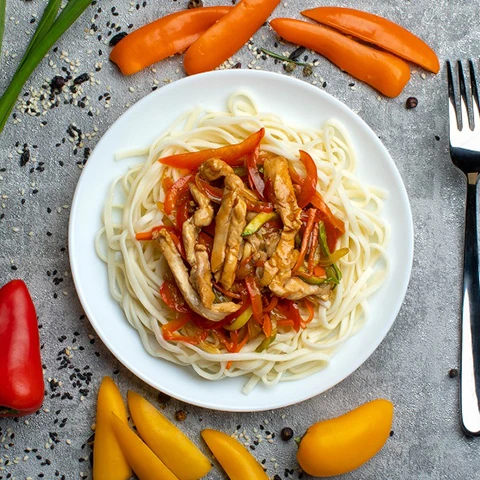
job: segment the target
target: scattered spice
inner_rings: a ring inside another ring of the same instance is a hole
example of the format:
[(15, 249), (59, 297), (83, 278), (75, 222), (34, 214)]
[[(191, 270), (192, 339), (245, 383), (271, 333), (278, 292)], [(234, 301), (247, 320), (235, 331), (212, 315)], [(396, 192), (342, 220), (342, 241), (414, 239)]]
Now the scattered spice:
[(305, 66), (312, 66), (308, 63), (302, 62), (300, 62), (289, 57), (284, 56), (275, 52), (268, 50), (264, 48), (261, 48), (260, 51), (264, 54), (281, 61), (296, 64), (294, 65)]
[(187, 413), (183, 410), (177, 410), (175, 413), (175, 419), (178, 421), (183, 421), (186, 419), (187, 415)]
[(295, 62), (289, 61), (284, 65), (284, 70), (288, 73), (290, 73), (294, 71), (296, 67), (296, 66)]
[(282, 440), (287, 441), (293, 438), (294, 433), (292, 429), (289, 427), (284, 427), (281, 431), (281, 436)]
[(201, 0), (189, 0), (188, 5), (188, 9), (198, 8), (203, 7), (203, 1)]
[(449, 376), (450, 378), (454, 378), (458, 376), (459, 374), (459, 372), (457, 368), (451, 368), (449, 372)]
[(65, 78), (61, 76), (54, 76), (51, 81), (50, 84), (52, 90), (58, 90), (58, 91), (62, 89), (66, 82)]
[(313, 70), (312, 66), (308, 65), (305, 65), (302, 72), (304, 77), (306, 77), (312, 75), (313, 71)]
[(79, 85), (89, 80), (90, 78), (89, 74), (87, 73), (83, 73), (74, 79), (73, 81), (75, 85)]
[(306, 51), (306, 48), (301, 46), (291, 52), (288, 58), (293, 61), (294, 61), (298, 60), (301, 55)]
[(122, 39), (128, 35), (126, 32), (121, 32), (112, 37), (109, 43), (109, 46), (113, 47), (119, 43)]
[(408, 97), (405, 105), (406, 109), (412, 109), (417, 107), (418, 103), (418, 99), (415, 97)]

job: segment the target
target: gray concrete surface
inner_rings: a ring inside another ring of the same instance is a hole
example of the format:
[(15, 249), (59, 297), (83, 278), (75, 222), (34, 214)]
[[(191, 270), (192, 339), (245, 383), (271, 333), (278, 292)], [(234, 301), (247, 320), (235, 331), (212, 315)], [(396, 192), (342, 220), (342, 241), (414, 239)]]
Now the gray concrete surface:
[[(211, 427), (233, 432), (240, 425), (251, 436), (262, 426), (277, 436), (272, 443), (263, 440), (254, 452), (258, 459), (266, 459), (267, 472), (273, 479), (300, 478), (293, 442), (281, 442), (278, 432), (288, 425), (300, 436), (312, 422), (340, 414), (374, 397), (388, 397), (395, 403), (394, 433), (380, 455), (344, 479), (419, 480), (433, 479), (460, 480), (480, 478), (479, 440), (464, 437), (459, 424), (458, 378), (449, 378), (449, 370), (458, 367), (463, 222), (465, 185), (462, 176), (453, 168), (448, 154), (446, 81), (443, 63), (446, 58), (478, 59), (480, 52), (479, 2), (447, 1), (343, 0), (339, 4), (379, 13), (411, 29), (435, 48), (442, 62), (442, 71), (436, 77), (412, 66), (412, 79), (399, 98), (388, 100), (320, 58), (316, 71), (327, 83), (308, 77), (359, 114), (381, 138), (395, 161), (405, 183), (412, 206), (415, 229), (415, 255), (411, 281), (403, 307), (390, 333), (369, 360), (347, 379), (329, 391), (299, 405), (263, 413), (237, 414), (208, 411), (170, 399), (163, 412), (171, 419), (179, 409), (188, 413), (181, 427), (199, 443), (200, 428)], [(156, 87), (185, 76), (180, 55), (130, 78), (124, 78), (108, 60), (110, 38), (119, 31), (128, 31), (167, 13), (186, 8), (187, 0), (147, 2), (98, 2), (82, 16), (37, 69), (25, 87), (16, 109), (16, 119), (11, 118), (0, 138), (0, 284), (17, 277), (27, 281), (38, 309), (47, 394), (39, 414), (17, 420), (0, 418), (0, 480), (35, 478), (91, 478), (91, 447), (98, 385), (104, 375), (112, 375), (124, 394), (130, 387), (159, 404), (158, 394), (126, 370), (96, 337), (77, 299), (69, 271), (67, 236), (69, 208), (83, 162), (104, 132), (121, 113)], [(5, 88), (41, 14), (45, 1), (8, 0), (7, 19), (0, 71), (0, 91)], [(335, 2), (289, 0), (280, 4), (274, 15), (300, 18), (299, 9)], [(67, 76), (64, 68), (72, 73), (63, 93), (55, 95), (53, 109), (47, 104), (50, 88), (43, 89), (55, 75)], [(265, 26), (254, 37), (255, 46), (274, 49), (275, 36)], [(254, 57), (245, 47), (235, 56), (245, 69)], [(88, 72), (90, 80), (78, 86), (76, 94), (71, 91), (74, 77)], [(256, 63), (263, 69), (282, 72), (281, 66), (270, 59)], [(418, 97), (418, 107), (410, 111), (404, 107), (408, 96)], [(212, 480), (226, 478), (217, 465), (206, 478)], [(230, 0), (204, 0), (205, 5), (230, 4)], [(81, 139), (72, 136), (71, 124), (82, 131)], [(42, 116), (31, 116), (26, 109), (33, 106)], [(287, 44), (277, 50), (291, 52), (295, 47)], [(289, 75), (303, 79), (300, 68)]]

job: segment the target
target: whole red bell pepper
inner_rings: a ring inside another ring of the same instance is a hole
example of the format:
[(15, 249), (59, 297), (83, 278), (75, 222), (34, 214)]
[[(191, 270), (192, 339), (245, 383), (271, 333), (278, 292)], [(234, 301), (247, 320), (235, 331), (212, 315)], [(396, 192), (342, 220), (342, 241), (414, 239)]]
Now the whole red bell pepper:
[(26, 285), (22, 280), (14, 280), (4, 285), (0, 290), (0, 417), (21, 416), (30, 414), (39, 409), (42, 404), (44, 396), (44, 383), (40, 352), (40, 346), (36, 312), (34, 305)]

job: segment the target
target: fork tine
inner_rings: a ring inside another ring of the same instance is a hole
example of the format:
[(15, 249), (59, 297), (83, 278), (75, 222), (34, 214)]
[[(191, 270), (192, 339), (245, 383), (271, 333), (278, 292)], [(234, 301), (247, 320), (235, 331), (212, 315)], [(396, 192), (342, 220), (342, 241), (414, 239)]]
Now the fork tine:
[(457, 61), (460, 96), (460, 109), (461, 107), (460, 116), (461, 123), (458, 129), (463, 130), (463, 126), (470, 125), (470, 129), (473, 130), (473, 128), (470, 124), (469, 107), (469, 103), (467, 97), (467, 93), (465, 79), (464, 75), (463, 68), (461, 61)]
[(474, 127), (480, 127), (480, 102), (478, 89), (474, 65), (472, 60), (470, 58), (469, 63), (469, 69), (471, 86), (471, 90), (473, 99), (472, 104), (473, 113)]
[(450, 121), (451, 123), (454, 117), (456, 120), (457, 128), (461, 130), (459, 119), (459, 114), (456, 102), (455, 95), (455, 90), (451, 63), (448, 59), (446, 63), (447, 65), (447, 73), (448, 89), (448, 93), (450, 101), (449, 109), (450, 113)]

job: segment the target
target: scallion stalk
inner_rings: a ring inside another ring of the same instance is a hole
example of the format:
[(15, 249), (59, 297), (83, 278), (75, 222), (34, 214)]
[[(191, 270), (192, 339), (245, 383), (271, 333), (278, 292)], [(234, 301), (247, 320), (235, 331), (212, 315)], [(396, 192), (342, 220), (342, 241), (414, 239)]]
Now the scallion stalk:
[(6, 0), (0, 0), (0, 57), (1, 55), (2, 49), (3, 37), (5, 26), (5, 20), (6, 4)]
[(90, 4), (92, 0), (70, 0), (58, 17), (53, 23), (48, 31), (45, 31), (43, 38), (37, 37), (35, 44), (31, 49), (28, 56), (26, 56), (16, 72), (9, 86), (0, 99), (0, 132), (2, 131), (12, 109), (14, 104), (27, 80), (41, 61), (52, 47), (58, 40), (70, 27)]
[(58, 13), (61, 4), (61, 0), (49, 0), (47, 5), (40, 20), (33, 36), (24, 54), (17, 70), (21, 67), (30, 53), (37, 47), (39, 42), (43, 39), (48, 32), (52, 26)]

